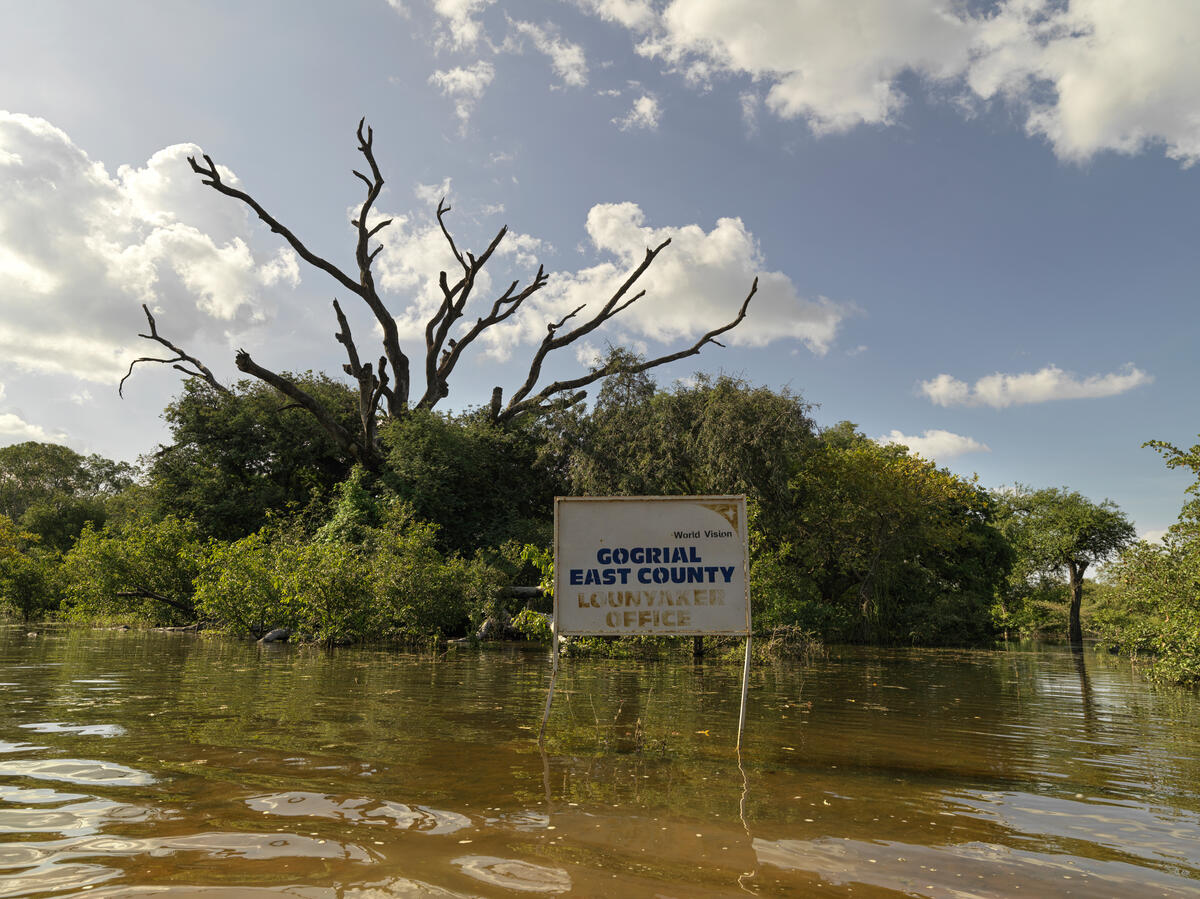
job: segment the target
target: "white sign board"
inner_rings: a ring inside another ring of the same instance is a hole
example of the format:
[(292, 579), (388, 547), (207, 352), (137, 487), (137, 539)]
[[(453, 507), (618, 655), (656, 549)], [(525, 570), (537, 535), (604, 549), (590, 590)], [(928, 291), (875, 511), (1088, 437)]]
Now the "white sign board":
[(686, 497), (558, 497), (555, 502), (555, 619), (559, 635), (657, 635), (750, 634), (751, 619), (748, 592), (748, 538), (745, 496), (690, 496)]

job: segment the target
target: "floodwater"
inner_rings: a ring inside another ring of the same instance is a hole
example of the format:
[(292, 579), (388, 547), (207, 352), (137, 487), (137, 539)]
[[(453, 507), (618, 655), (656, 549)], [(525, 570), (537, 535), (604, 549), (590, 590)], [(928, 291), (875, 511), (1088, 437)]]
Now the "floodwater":
[(590, 897), (843, 896), (1013, 897), (1200, 896), (1200, 699), (1192, 692), (1152, 688), (1115, 660), (1054, 649), (997, 652), (844, 650), (811, 664), (755, 666), (740, 764), (735, 747), (741, 668), (737, 663), (564, 659), (543, 755), (535, 744), (549, 675), (545, 652), (456, 650), (440, 656), (245, 644), (214, 637), (4, 628), (0, 630), (0, 897), (108, 897), (507, 897), (540, 893)]

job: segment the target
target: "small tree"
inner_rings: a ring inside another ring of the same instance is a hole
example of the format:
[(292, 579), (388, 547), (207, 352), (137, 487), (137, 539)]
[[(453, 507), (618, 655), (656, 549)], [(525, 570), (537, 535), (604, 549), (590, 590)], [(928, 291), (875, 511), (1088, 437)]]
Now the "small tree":
[(1077, 492), (1069, 492), (1064, 488), (1047, 488), (1035, 491), (1020, 488), (1007, 498), (1007, 509), (1003, 529), (1017, 553), (1017, 574), (1027, 577), (1066, 571), (1070, 598), (1068, 638), (1073, 647), (1082, 646), (1082, 629), (1080, 621), (1084, 575), (1089, 567), (1114, 556), (1135, 539), (1135, 528), (1122, 511), (1108, 499), (1098, 505)]
[[(401, 349), (396, 318), (379, 293), (372, 266), (383, 246), (370, 247), (373, 239), (392, 222), (373, 212), (385, 182), (373, 151), (373, 131), (360, 120), (357, 131), (358, 147), (369, 173), (353, 171), (367, 191), (351, 223), (356, 230), (355, 271), (349, 273), (315, 252), (250, 194), (229, 183), (211, 156), (189, 157), (191, 168), (214, 190), (249, 207), (273, 232), (280, 235), (303, 261), (324, 272), (368, 307), (382, 334), (383, 353), (376, 363), (363, 361), (344, 312), (335, 298), (333, 306), (338, 326), (337, 337), (349, 359), (342, 369), (357, 383), (357, 424), (349, 428), (297, 379), (261, 366), (243, 349), (234, 356), (237, 369), (267, 383), (312, 415), (348, 458), (377, 473), (386, 467), (386, 456), (377, 439), (380, 423), (405, 416), (410, 409), (430, 410), (449, 393), (449, 380), (460, 359), (481, 334), (511, 317), (550, 280), (542, 266), (524, 286), (515, 280), (470, 324), (465, 312), (483, 270), (505, 237), (508, 227), (502, 227), (479, 255), (458, 247), (445, 221), (450, 208), (442, 199), (435, 213), (442, 232), (461, 272), (439, 274), (442, 302), (424, 327), (424, 390), (414, 390), (409, 356)], [(526, 378), (504, 404), (502, 387), (494, 387), (488, 414), (499, 425), (526, 414), (539, 415), (583, 400), (585, 387), (614, 373), (636, 373), (696, 354), (744, 319), (750, 299), (757, 290), (757, 278), (733, 320), (706, 333), (689, 347), (645, 361), (620, 353), (584, 374), (538, 387), (548, 355), (586, 337), (643, 297), (646, 291), (634, 289), (639, 279), (669, 243), (669, 239), (646, 251), (643, 259), (607, 299), (582, 320), (583, 304), (546, 326), (546, 335), (533, 353)], [(205, 364), (159, 333), (148, 307), (143, 306), (150, 332), (139, 335), (170, 350), (170, 358), (144, 357), (134, 360), (121, 385), (140, 361), (169, 364), (189, 377), (201, 379), (219, 391), (228, 391)]]

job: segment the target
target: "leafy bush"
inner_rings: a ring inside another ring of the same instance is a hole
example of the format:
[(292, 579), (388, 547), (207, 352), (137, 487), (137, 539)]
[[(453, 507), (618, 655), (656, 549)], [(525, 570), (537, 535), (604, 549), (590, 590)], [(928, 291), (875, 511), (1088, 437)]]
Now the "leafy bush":
[(42, 617), (57, 606), (58, 598), (54, 581), (56, 555), (40, 549), (37, 535), (18, 529), (8, 516), (0, 514), (0, 612), (18, 617), (23, 621), (31, 621)]
[(109, 523), (99, 530), (88, 523), (73, 547), (63, 556), (61, 570), (65, 605), (69, 616), (79, 620), (114, 617), (162, 625), (189, 623), (196, 619), (193, 601), (193, 582), (198, 572), (203, 549), (194, 522), (170, 516), (155, 521), (144, 514), (125, 521)]
[(232, 543), (210, 541), (203, 554), (195, 583), (195, 607), (202, 616), (220, 624), (233, 633), (259, 638), (274, 627), (298, 627), (295, 616), (283, 601), (282, 554), (277, 541), (273, 542), (264, 530)]
[(552, 640), (553, 635), (550, 617), (545, 614), (528, 609), (523, 609), (513, 618), (511, 623), (512, 627), (528, 640), (539, 642), (548, 642)]
[(1125, 552), (1109, 575), (1117, 593), (1093, 614), (1093, 623), (1102, 644), (1135, 658), (1148, 661), (1152, 675), (1159, 679), (1184, 684), (1200, 682), (1200, 521), (1189, 517), (1172, 527), (1160, 544), (1139, 542)]

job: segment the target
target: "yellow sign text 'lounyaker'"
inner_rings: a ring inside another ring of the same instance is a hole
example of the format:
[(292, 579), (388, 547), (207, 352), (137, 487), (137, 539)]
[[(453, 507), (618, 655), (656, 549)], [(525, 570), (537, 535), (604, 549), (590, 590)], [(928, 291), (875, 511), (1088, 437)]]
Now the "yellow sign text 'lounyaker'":
[(747, 584), (747, 530), (745, 496), (692, 496), (684, 497), (558, 497), (555, 502), (555, 616), (559, 635), (654, 635), (749, 634), (751, 621)]

